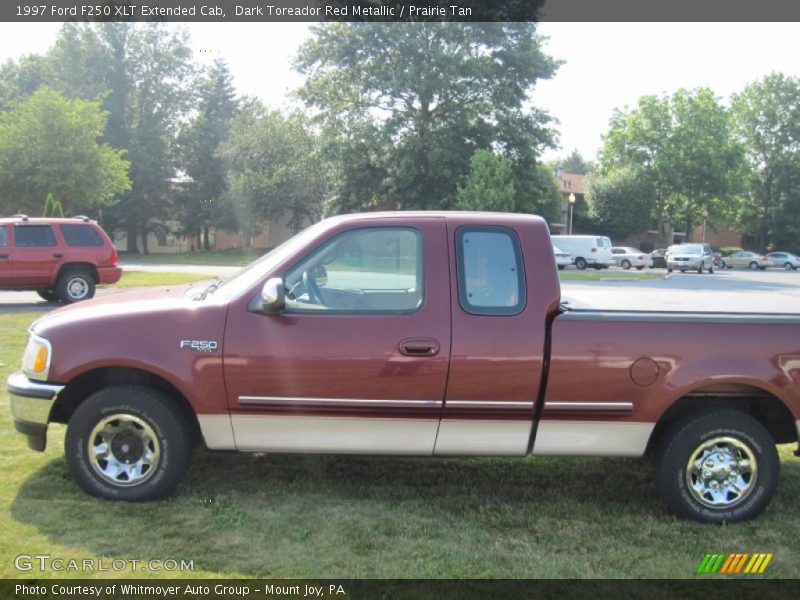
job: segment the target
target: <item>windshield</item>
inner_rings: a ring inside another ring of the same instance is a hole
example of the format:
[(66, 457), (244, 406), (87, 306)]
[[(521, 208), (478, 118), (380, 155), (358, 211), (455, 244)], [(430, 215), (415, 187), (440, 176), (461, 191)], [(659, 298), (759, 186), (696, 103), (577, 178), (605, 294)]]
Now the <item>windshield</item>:
[(229, 300), (241, 294), (254, 285), (278, 264), (305, 244), (310, 239), (316, 236), (320, 230), (327, 227), (326, 221), (322, 221), (300, 232), (249, 265), (232, 277), (224, 281), (215, 292), (215, 296), (222, 297)]
[(696, 244), (685, 244), (681, 245), (677, 245), (671, 246), (668, 251), (671, 254), (703, 254), (703, 246)]

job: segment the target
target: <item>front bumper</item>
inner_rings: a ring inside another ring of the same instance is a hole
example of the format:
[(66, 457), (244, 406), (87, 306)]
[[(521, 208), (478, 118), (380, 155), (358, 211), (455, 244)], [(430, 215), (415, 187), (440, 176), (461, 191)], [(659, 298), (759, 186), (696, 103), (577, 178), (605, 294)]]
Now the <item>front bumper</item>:
[(58, 384), (51, 384), (31, 380), (21, 371), (17, 371), (8, 377), (7, 388), (11, 396), (10, 405), (15, 427), (19, 432), (25, 434), (28, 438), (28, 445), (32, 450), (43, 451), (46, 446), (46, 436), (51, 409), (58, 396), (65, 386)]

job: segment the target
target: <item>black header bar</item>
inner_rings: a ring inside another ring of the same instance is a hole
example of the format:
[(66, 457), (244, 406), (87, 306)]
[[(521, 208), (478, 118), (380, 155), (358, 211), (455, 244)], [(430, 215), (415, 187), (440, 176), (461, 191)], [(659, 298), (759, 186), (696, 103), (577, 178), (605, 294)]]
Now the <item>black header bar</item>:
[(361, 22), (410, 22), (431, 21), (448, 22), (530, 21), (575, 22), (717, 22), (721, 21), (742, 22), (800, 21), (800, 2), (788, 0), (626, 0), (1, 0), (0, 5), (0, 21), (23, 22), (109, 21), (164, 22), (307, 22), (338, 21)]

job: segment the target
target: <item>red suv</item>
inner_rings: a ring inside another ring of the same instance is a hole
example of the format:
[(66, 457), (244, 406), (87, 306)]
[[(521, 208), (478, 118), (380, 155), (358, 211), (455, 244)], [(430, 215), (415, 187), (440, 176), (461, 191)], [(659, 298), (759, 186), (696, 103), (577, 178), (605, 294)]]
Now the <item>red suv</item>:
[(97, 284), (115, 284), (121, 278), (121, 268), (117, 266), (118, 258), (117, 252), (108, 236), (97, 223), (86, 217), (64, 218), (29, 218), (24, 215), (17, 215), (11, 218), (0, 219), (0, 290), (35, 290), (44, 300), (70, 303), (92, 298)]

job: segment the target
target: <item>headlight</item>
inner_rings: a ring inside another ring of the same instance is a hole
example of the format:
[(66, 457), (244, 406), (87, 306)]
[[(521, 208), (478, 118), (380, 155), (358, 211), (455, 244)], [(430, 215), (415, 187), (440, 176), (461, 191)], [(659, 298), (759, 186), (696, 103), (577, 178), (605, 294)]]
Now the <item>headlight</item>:
[(49, 341), (31, 332), (29, 336), (22, 363), (22, 370), (30, 379), (47, 380), (51, 361), (52, 352), (52, 348)]

